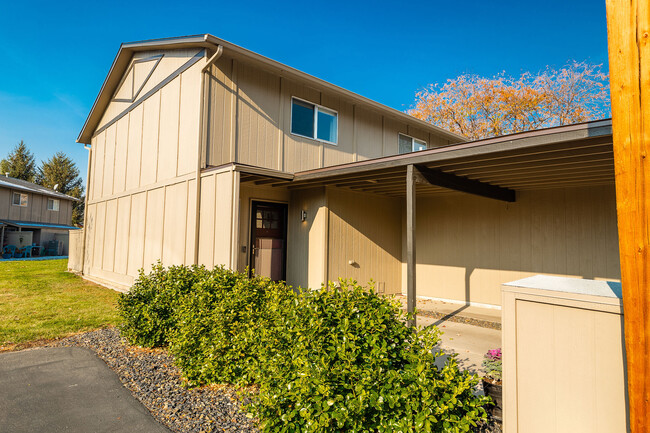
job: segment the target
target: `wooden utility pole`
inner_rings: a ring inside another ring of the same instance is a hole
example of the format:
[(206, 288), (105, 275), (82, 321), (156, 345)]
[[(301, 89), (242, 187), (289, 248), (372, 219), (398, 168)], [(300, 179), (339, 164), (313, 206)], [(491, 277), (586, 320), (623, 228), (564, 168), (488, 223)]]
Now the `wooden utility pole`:
[(650, 200), (648, 193), (650, 189), (650, 60), (650, 0), (607, 0), (607, 18), (611, 92), (619, 241), (623, 294), (625, 339), (631, 432), (638, 433), (650, 431), (650, 293), (648, 287), (650, 268), (648, 264)]

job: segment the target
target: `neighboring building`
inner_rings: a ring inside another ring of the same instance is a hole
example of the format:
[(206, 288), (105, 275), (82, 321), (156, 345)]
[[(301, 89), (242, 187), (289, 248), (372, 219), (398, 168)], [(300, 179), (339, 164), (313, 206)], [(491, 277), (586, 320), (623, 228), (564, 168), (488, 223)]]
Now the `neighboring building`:
[[(373, 278), (380, 293), (406, 292), (410, 256), (407, 239), (416, 232), (418, 295), (464, 302), (500, 305), (500, 283), (539, 273), (618, 279), (619, 275), (610, 121), (600, 121), (468, 143), (456, 135), (210, 35), (204, 35), (122, 44), (77, 142), (91, 144), (82, 270), (86, 277), (123, 290), (129, 287), (140, 268), (148, 269), (159, 258), (166, 264), (224, 265), (234, 269), (255, 268), (257, 273), (297, 285), (315, 287), (328, 280), (349, 277), (364, 283)], [(406, 196), (408, 166), (417, 168), (417, 213)], [(410, 214), (417, 215), (417, 232), (407, 229)]]
[(19, 247), (30, 245), (46, 246), (49, 241), (60, 241), (57, 255), (68, 255), (68, 231), (77, 228), (72, 225), (72, 205), (77, 199), (33, 183), (1, 175), (0, 180), (0, 246), (12, 245)]

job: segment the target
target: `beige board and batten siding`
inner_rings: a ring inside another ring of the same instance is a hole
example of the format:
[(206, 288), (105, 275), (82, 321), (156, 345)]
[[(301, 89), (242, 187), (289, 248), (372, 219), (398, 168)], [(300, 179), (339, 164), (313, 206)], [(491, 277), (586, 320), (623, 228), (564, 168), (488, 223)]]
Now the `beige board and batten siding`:
[(328, 279), (335, 282), (340, 278), (356, 280), (359, 284), (366, 286), (372, 281), (377, 291), (384, 294), (401, 293), (401, 259), (402, 255), (401, 234), (401, 200), (377, 195), (353, 192), (335, 188), (328, 188), (329, 227), (328, 242)]
[(199, 235), (199, 252), (198, 263), (210, 268), (223, 265), (227, 268), (236, 269), (238, 257), (236, 250), (236, 246), (239, 242), (236, 236), (239, 210), (239, 172), (234, 171), (232, 165), (223, 168), (204, 172), (201, 176), (200, 230)]
[[(620, 280), (615, 197), (614, 185), (589, 187), (552, 189), (518, 192), (516, 203), (507, 203), (464, 194), (450, 194), (443, 197), (422, 197), (417, 200), (416, 244), (417, 262), (416, 275), (418, 296), (481, 304), (501, 305), (500, 284), (538, 274), (568, 276), (582, 278)], [(401, 287), (407, 287), (404, 280)]]
[[(314, 289), (329, 281), (338, 282), (339, 278), (355, 280), (365, 287), (372, 281), (376, 290), (386, 294), (399, 293), (401, 289), (401, 216), (400, 200), (375, 195), (346, 191), (334, 188), (320, 187), (309, 189), (291, 191), (288, 216), (287, 282), (291, 285)], [(305, 221), (301, 220), (301, 211), (307, 212)]]
[[(125, 290), (131, 285), (140, 268), (147, 270), (159, 259), (166, 265), (193, 263), (194, 249), (197, 148), (199, 129), (200, 73), (202, 62), (198, 62), (171, 80), (138, 105), (115, 101), (111, 102), (91, 141), (90, 164), (84, 269), (84, 275)], [(176, 50), (172, 51), (136, 53), (136, 58), (164, 54), (139, 96), (142, 96), (195, 56), (200, 50)]]
[[(403, 133), (426, 141), (430, 148), (450, 144), (448, 139), (438, 134), (393, 118), (373, 109), (347, 100), (342, 96), (316, 89), (305, 83), (279, 75), (225, 54), (210, 69), (208, 84), (208, 110), (206, 123), (207, 147), (206, 163), (211, 166), (218, 166), (230, 162), (234, 162), (268, 168), (291, 173), (390, 155), (398, 154), (398, 134)], [(336, 145), (300, 136), (291, 133), (291, 114), (292, 96), (338, 112), (338, 139)]]
[[(20, 221), (70, 225), (72, 218), (72, 201), (19, 190), (15, 190), (7, 188), (0, 188), (0, 219), (4, 219)], [(28, 195), (28, 199), (27, 206), (22, 206), (13, 205), (13, 201), (12, 197), (14, 192)], [(52, 199), (59, 200), (59, 211), (47, 210), (47, 205), (48, 199)]]
[[(327, 233), (326, 229), (328, 225), (327, 197), (325, 188), (317, 188), (291, 191), (288, 213), (288, 239), (287, 262), (287, 281), (291, 286), (316, 289), (320, 287), (326, 280), (327, 240)], [(301, 211), (306, 211), (306, 219), (302, 222)]]

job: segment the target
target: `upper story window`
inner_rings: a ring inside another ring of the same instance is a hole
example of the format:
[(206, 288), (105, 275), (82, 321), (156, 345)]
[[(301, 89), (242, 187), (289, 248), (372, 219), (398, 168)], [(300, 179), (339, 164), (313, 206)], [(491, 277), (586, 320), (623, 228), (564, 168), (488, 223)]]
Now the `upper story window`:
[(337, 144), (338, 132), (338, 113), (327, 108), (298, 99), (294, 97), (292, 101), (291, 133), (297, 135), (326, 142), (332, 144)]
[(54, 211), (59, 211), (59, 200), (57, 199), (52, 199), (48, 198), (47, 205), (47, 210)]
[(12, 204), (16, 206), (25, 207), (28, 205), (28, 194), (26, 194), (14, 192), (12, 198)]
[(398, 138), (399, 144), (399, 154), (413, 152), (427, 149), (427, 144), (425, 141), (414, 138), (400, 133)]

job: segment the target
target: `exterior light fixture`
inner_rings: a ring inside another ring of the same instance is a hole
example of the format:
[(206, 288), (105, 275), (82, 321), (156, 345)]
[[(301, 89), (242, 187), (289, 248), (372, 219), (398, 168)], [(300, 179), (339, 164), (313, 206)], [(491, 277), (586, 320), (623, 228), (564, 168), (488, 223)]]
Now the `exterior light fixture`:
[(307, 212), (306, 210), (302, 210), (301, 213), (301, 222), (305, 222), (307, 218)]

